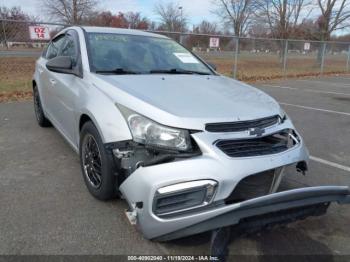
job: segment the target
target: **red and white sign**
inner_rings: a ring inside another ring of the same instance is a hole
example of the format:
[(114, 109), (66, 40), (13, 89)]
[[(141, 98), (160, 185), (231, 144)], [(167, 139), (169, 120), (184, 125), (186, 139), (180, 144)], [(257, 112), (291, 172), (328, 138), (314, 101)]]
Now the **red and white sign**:
[(33, 40), (50, 40), (49, 28), (48, 27), (38, 26), (29, 26), (30, 39)]
[(209, 47), (212, 48), (219, 48), (219, 44), (220, 40), (219, 38), (215, 38), (211, 37), (210, 40)]

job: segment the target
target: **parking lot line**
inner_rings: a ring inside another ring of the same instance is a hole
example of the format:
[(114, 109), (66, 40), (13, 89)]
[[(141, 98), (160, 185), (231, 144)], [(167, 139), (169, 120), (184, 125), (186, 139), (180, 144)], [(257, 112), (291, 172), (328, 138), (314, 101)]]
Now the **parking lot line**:
[(298, 88), (286, 86), (273, 85), (269, 84), (264, 84), (261, 86), (266, 87), (271, 87), (275, 88), (288, 89), (295, 90), (299, 90)]
[(350, 96), (350, 93), (345, 93), (329, 91), (324, 91), (311, 89), (305, 88), (307, 89), (301, 89), (293, 87), (285, 86), (273, 85), (265, 84), (261, 86), (268, 87), (279, 88), (283, 89), (287, 89), (301, 91), (307, 92), (318, 93), (330, 94), (339, 95)]
[(278, 102), (279, 104), (288, 106), (300, 108), (304, 109), (313, 110), (324, 112), (338, 114), (343, 115), (350, 116), (350, 113), (346, 112), (345, 112), (330, 110), (319, 108), (310, 107), (301, 105), (289, 104), (291, 103)]
[(350, 172), (350, 167), (346, 166), (333, 162), (319, 158), (314, 156), (310, 156), (310, 159), (316, 162), (318, 162), (332, 167), (340, 169), (345, 171)]
[(350, 80), (350, 76), (348, 77), (339, 77), (338, 75), (337, 79), (339, 79)]
[(324, 84), (333, 86), (337, 86), (350, 87), (350, 84), (344, 83), (333, 83), (325, 81), (309, 80), (301, 79), (297, 79), (299, 80), (295, 80), (301, 82), (316, 83), (317, 85), (317, 83), (321, 84), (325, 85)]

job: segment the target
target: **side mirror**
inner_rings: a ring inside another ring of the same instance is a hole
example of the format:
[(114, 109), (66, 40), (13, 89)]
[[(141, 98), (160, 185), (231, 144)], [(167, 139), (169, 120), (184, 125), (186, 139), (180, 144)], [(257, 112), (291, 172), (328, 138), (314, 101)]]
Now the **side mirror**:
[(215, 72), (217, 69), (217, 68), (215, 64), (209, 62), (207, 63)]
[(72, 61), (71, 57), (67, 56), (59, 56), (51, 59), (46, 63), (46, 66), (48, 70), (59, 73), (71, 74), (75, 74), (75, 72), (71, 69), (73, 68)]

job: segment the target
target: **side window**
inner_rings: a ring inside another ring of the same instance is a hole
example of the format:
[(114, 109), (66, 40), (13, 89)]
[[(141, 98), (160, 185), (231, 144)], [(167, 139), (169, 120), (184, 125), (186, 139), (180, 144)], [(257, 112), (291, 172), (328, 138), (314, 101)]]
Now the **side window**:
[(73, 37), (69, 35), (66, 35), (65, 40), (65, 41), (61, 50), (59, 53), (59, 56), (70, 56), (72, 59), (74, 65), (76, 62), (77, 57), (77, 53), (75, 43)]
[(61, 47), (65, 40), (65, 38), (63, 35), (54, 39), (50, 44), (47, 50), (46, 55), (46, 59), (51, 59), (57, 56)]

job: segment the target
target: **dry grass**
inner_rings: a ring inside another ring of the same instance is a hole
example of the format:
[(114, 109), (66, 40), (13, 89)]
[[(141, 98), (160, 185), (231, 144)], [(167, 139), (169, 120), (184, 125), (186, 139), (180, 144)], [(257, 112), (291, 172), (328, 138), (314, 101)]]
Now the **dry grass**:
[[(283, 66), (277, 55), (247, 55), (241, 54), (238, 60), (237, 78), (243, 81), (250, 81), (269, 80), (284, 77)], [(287, 62), (287, 66), (286, 77), (294, 77), (315, 76), (320, 75), (320, 66), (315, 57), (309, 56), (289, 56)], [(346, 73), (346, 57), (338, 56), (334, 56), (325, 58), (324, 71), (324, 75), (333, 74), (339, 74)], [(206, 60), (216, 64), (219, 72), (229, 76), (232, 76), (234, 65), (233, 57), (227, 58), (218, 58), (207, 56)]]
[(31, 97), (31, 83), (33, 72), (34, 72), (35, 58), (27, 57), (0, 57), (0, 102), (27, 99)]
[[(30, 57), (0, 57), (0, 102), (27, 99), (31, 98), (31, 82), (36, 58)], [(282, 65), (277, 54), (256, 54), (242, 53), (239, 55), (237, 75), (238, 79), (250, 82), (262, 80), (269, 80), (283, 77)], [(320, 74), (320, 67), (315, 58), (317, 57), (297, 55), (289, 55), (287, 65), (287, 77), (293, 77), (316, 76)], [(223, 56), (219, 57), (211, 54), (204, 54), (203, 57), (205, 60), (216, 64), (219, 72), (228, 76), (232, 76), (234, 61), (233, 56)], [(324, 75), (346, 73), (346, 56), (327, 56), (325, 60)]]

